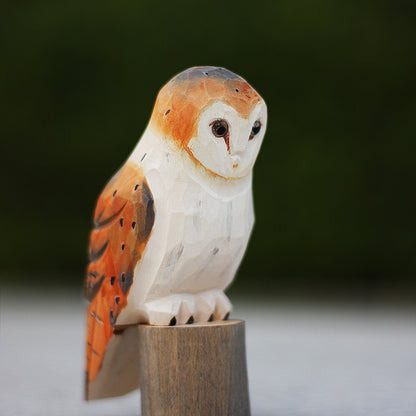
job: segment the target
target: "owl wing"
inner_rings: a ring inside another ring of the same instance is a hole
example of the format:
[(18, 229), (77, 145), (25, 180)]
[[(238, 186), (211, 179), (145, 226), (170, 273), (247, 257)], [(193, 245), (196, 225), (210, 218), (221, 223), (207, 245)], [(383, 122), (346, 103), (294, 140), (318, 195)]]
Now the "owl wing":
[[(137, 263), (141, 258), (150, 236), (154, 221), (154, 203), (152, 195), (141, 168), (133, 162), (128, 161), (112, 179), (107, 185), (100, 196), (97, 203), (94, 216), (94, 227), (90, 235), (89, 252), (89, 259), (85, 287), (85, 295), (90, 303), (87, 312), (86, 381), (86, 398), (91, 399), (90, 388), (103, 366), (103, 360), (111, 338), (117, 338), (118, 334), (113, 328), (121, 311), (127, 304), (127, 296), (133, 281), (134, 270)], [(107, 351), (111, 355), (115, 354)]]

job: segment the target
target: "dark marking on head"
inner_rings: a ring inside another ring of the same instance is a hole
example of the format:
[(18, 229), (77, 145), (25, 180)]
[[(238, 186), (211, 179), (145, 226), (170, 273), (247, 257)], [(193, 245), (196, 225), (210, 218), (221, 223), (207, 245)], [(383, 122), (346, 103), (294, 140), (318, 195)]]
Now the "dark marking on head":
[(146, 156), (148, 154), (146, 153), (145, 152), (140, 161), (141, 162), (142, 162)]
[(121, 218), (120, 221), (120, 226), (123, 227), (123, 218)]
[(125, 246), (124, 242), (123, 244), (122, 242), (121, 249), (124, 250)]
[(136, 184), (134, 188), (134, 192), (135, 191), (138, 189), (139, 185), (140, 184)]
[(242, 78), (234, 73), (226, 69), (220, 67), (208, 66), (202, 66), (200, 67), (196, 67), (190, 68), (182, 72), (172, 79), (172, 82), (179, 82), (184, 81), (190, 79), (206, 77), (213, 78), (229, 80), (238, 80)]
[(176, 317), (174, 317), (170, 320), (169, 325), (170, 326), (175, 326), (177, 321), (176, 322)]
[(171, 110), (169, 108), (164, 114), (164, 116), (167, 116)]
[(96, 350), (92, 349), (92, 353), (95, 355), (99, 356), (99, 354)]
[(133, 221), (132, 224), (132, 229), (134, 229), (136, 224), (137, 223)]
[(110, 280), (110, 284), (113, 285), (114, 285), (115, 280), (115, 276), (112, 276)]
[(115, 303), (118, 304), (119, 304), (120, 298), (121, 297), (117, 296), (115, 298)]
[(219, 252), (219, 248), (217, 247), (215, 247), (212, 252), (213, 257), (214, 256)]
[(115, 197), (115, 196), (117, 192), (117, 191), (116, 189), (113, 193), (113, 197)]
[(237, 94), (239, 91), (239, 89), (237, 87), (236, 90)]

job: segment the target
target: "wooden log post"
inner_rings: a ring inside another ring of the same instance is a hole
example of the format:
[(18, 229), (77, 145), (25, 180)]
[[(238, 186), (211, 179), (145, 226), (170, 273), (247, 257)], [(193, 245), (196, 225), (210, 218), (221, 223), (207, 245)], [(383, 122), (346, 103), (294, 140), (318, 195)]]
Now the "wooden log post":
[(245, 331), (244, 321), (237, 320), (199, 324), (181, 325), (171, 327), (143, 325), (139, 326), (139, 368), (142, 416), (249, 416), (250, 412), (246, 364)]

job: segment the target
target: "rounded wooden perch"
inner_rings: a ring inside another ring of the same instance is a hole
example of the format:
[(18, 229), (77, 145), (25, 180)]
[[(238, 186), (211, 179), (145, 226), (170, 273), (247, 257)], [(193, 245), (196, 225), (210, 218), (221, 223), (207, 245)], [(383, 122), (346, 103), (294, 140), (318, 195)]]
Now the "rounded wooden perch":
[(199, 324), (181, 325), (171, 327), (143, 325), (139, 325), (139, 368), (142, 416), (246, 416), (250, 415), (245, 346), (245, 321), (236, 320)]

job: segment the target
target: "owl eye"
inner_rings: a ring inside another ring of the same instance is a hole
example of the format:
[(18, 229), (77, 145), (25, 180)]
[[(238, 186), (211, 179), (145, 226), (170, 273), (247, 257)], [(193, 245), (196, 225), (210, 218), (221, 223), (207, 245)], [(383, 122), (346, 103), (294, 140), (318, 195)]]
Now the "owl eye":
[(255, 121), (252, 127), (252, 129), (250, 135), (249, 140), (252, 140), (256, 134), (257, 135), (260, 132), (261, 128), (261, 123), (258, 119), (257, 121)]
[(215, 137), (224, 137), (228, 133), (229, 127), (227, 121), (223, 119), (219, 119), (210, 124), (212, 125), (212, 132)]

